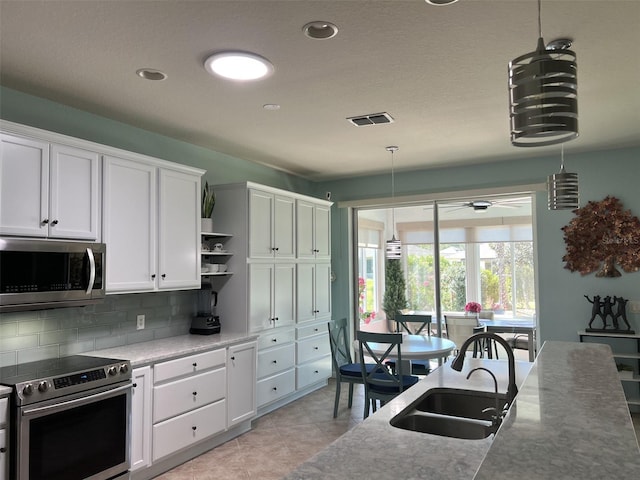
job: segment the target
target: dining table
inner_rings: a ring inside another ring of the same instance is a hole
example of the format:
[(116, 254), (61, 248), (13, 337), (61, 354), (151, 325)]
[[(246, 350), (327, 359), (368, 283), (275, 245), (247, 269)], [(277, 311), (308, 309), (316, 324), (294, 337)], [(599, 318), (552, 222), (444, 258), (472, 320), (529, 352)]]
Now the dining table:
[(488, 332), (501, 333), (526, 334), (528, 338), (528, 345), (529, 361), (533, 362), (535, 358), (536, 347), (535, 342), (535, 336), (536, 326), (534, 320), (506, 319), (484, 319), (480, 318), (479, 320), (480, 324), (484, 326)]
[[(455, 343), (450, 340), (432, 335), (412, 335), (403, 333), (401, 348), (402, 361), (438, 359), (440, 366), (443, 362), (443, 360), (447, 358), (456, 347)], [(385, 353), (389, 344), (373, 342), (369, 342), (368, 344), (373, 352), (381, 355)]]

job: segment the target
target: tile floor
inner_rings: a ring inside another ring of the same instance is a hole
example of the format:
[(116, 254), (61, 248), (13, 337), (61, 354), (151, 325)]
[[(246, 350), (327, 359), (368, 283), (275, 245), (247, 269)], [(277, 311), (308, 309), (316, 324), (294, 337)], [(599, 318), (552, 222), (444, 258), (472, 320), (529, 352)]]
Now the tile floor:
[[(347, 387), (343, 385), (339, 410), (337, 419), (332, 418), (335, 389), (335, 382), (330, 380), (329, 385), (254, 421), (252, 430), (156, 478), (158, 480), (236, 480), (245, 479), (278, 480), (350, 429), (362, 421), (364, 403), (362, 386), (355, 386), (353, 407), (350, 411), (347, 407)], [(640, 413), (633, 415), (637, 438), (640, 439)]]
[(280, 479), (354, 426), (362, 421), (364, 404), (362, 386), (356, 386), (354, 390), (354, 402), (351, 410), (347, 409), (348, 389), (343, 384), (339, 413), (336, 419), (332, 418), (335, 389), (335, 382), (331, 379), (329, 385), (269, 414), (265, 415), (254, 421), (252, 430), (156, 478), (158, 480), (232, 480), (249, 479), (272, 480)]

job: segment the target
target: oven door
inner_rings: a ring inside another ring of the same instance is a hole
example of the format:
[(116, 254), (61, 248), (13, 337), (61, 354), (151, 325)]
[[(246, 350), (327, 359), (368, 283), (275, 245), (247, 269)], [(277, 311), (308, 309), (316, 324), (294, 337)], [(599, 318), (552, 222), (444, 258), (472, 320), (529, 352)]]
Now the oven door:
[(19, 480), (79, 480), (83, 479), (100, 480), (110, 479), (128, 471), (130, 465), (129, 448), (129, 434), (132, 384), (130, 380), (126, 382), (95, 389), (28, 406), (19, 407), (17, 417), (17, 456), (15, 478)]

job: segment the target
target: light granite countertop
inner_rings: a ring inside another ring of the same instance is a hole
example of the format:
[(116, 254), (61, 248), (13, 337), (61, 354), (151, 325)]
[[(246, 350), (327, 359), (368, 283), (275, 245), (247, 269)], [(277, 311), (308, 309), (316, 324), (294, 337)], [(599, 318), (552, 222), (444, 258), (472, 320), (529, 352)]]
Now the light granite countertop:
[(83, 355), (129, 360), (133, 368), (139, 367), (158, 362), (214, 349), (221, 348), (257, 339), (257, 335), (220, 333), (211, 335), (183, 335), (123, 346), (83, 353)]
[(13, 390), (12, 389), (11, 387), (8, 387), (0, 385), (0, 396), (5, 396), (11, 394)]
[(544, 479), (555, 478), (570, 479), (637, 478), (640, 473), (640, 452), (621, 384), (618, 377), (610, 348), (605, 345), (562, 342), (547, 342), (540, 351), (535, 364), (517, 362), (517, 381), (520, 391), (496, 436), (481, 440), (465, 440), (407, 431), (391, 426), (389, 420), (432, 387), (448, 387), (493, 391), (493, 380), (479, 371), (466, 381), (466, 375), (472, 368), (483, 366), (490, 369), (498, 378), (500, 392), (506, 392), (507, 376), (507, 360), (467, 359), (462, 372), (458, 373), (445, 364), (300, 466), (284, 479), (289, 480), (323, 480), (365, 477), (369, 480), (411, 479)]

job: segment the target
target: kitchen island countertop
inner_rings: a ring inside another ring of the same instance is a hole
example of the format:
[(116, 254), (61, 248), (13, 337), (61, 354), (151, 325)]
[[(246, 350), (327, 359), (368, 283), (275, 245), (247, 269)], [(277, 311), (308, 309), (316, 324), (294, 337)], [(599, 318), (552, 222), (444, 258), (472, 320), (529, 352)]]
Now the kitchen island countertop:
[(465, 440), (407, 431), (391, 426), (388, 421), (430, 388), (449, 387), (493, 391), (491, 378), (479, 371), (466, 381), (466, 374), (478, 365), (488, 368), (498, 377), (500, 393), (506, 390), (507, 362), (503, 360), (466, 359), (463, 371), (459, 373), (452, 370), (449, 363), (437, 369), (416, 385), (396, 398), (285, 477), (286, 480), (324, 480), (365, 477), (369, 480), (409, 479), (474, 479), (553, 478), (572, 479), (637, 478), (640, 474), (640, 452), (622, 387), (618, 377), (610, 348), (606, 345), (563, 342), (546, 342), (535, 363), (517, 362), (517, 381), (520, 391), (495, 438), (480, 440)]

